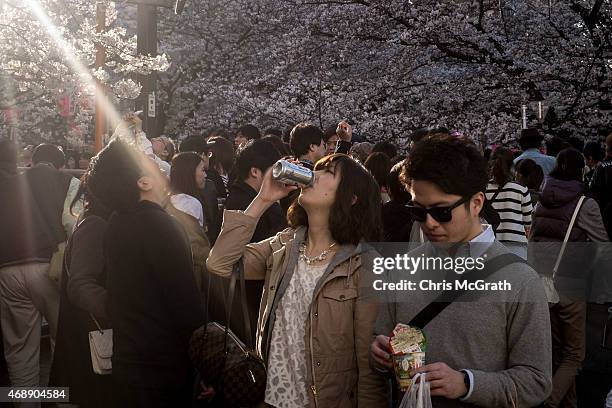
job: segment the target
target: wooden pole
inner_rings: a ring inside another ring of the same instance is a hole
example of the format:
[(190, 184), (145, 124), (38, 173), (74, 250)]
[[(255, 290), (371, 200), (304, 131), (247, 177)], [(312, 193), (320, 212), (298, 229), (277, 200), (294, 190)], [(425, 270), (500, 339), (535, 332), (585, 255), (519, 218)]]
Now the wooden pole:
[[(137, 15), (137, 52), (142, 55), (157, 56), (157, 21), (158, 17), (156, 5), (144, 4), (138, 4)], [(152, 73), (148, 75), (140, 75), (139, 80), (142, 85), (141, 94), (137, 100), (137, 109), (144, 111), (143, 130), (149, 138), (159, 136), (157, 126), (157, 120), (155, 110), (149, 110), (149, 101), (152, 97), (152, 103), (155, 103), (156, 81), (156, 74)]]
[[(94, 148), (96, 153), (100, 151), (103, 147), (104, 142), (103, 138), (106, 130), (106, 121), (103, 102), (105, 90), (103, 85), (98, 79), (96, 84), (95, 109), (95, 137)], [(105, 21), (106, 7), (104, 3), (99, 2), (96, 6), (96, 17), (97, 25), (96, 32), (101, 34), (105, 29)], [(105, 62), (105, 51), (103, 46), (99, 42), (96, 45), (96, 52), (95, 67), (100, 68), (104, 66)]]

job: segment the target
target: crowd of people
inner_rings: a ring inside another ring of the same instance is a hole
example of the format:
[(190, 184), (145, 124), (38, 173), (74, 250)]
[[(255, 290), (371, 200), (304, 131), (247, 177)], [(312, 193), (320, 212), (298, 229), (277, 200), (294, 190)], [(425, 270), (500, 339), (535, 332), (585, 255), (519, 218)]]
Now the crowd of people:
[[(266, 366), (265, 396), (259, 406), (284, 407), (393, 407), (403, 397), (396, 384), (389, 336), (398, 323), (420, 322), (428, 341), (426, 363), (410, 374), (427, 373), (434, 407), (602, 407), (612, 384), (612, 373), (600, 373), (597, 381), (579, 384), (593, 342), (588, 319), (603, 313), (612, 299), (601, 286), (599, 302), (588, 302), (589, 292), (575, 299), (559, 292), (560, 299), (549, 302), (539, 274), (551, 270), (558, 250), (534, 251), (530, 244), (573, 242), (607, 243), (612, 233), (612, 133), (604, 142), (550, 139), (547, 146), (538, 129), (523, 129), (516, 148), (496, 146), (481, 152), (469, 138), (442, 128), (415, 130), (406, 150), (387, 141), (353, 143), (353, 127), (345, 121), (324, 130), (310, 123), (297, 123), (287, 135), (271, 130), (262, 134), (255, 125), (240, 126), (233, 139), (213, 133), (176, 142), (166, 137), (147, 139), (137, 114), (127, 115), (109, 143), (91, 159), (80, 180), (64, 171), (67, 159), (59, 146), (42, 143), (21, 163), (14, 142), (0, 139), (0, 317), (4, 354), (11, 387), (41, 387), (39, 358), (43, 321), (48, 325), (53, 355), (49, 386), (70, 388), (70, 403), (84, 407), (231, 407), (219, 384), (203, 381), (188, 353), (192, 333), (209, 321), (228, 326), (243, 343), (252, 345)], [(510, 281), (516, 289), (511, 296), (487, 295), (479, 302), (450, 302), (423, 322), (424, 299), (388, 294), (384, 303), (372, 301), (363, 286), (370, 275), (377, 242), (415, 243), (423, 254), (439, 255), (439, 243), (455, 257), (458, 246), (474, 257), (497, 259), (495, 277)], [(90, 332), (112, 329), (112, 374), (93, 373)], [(281, 184), (272, 177), (271, 167), (284, 158), (313, 171), (314, 181), (309, 186)], [(236, 288), (236, 299), (245, 298), (249, 316), (243, 317), (240, 302), (227, 303), (230, 278), (238, 262), (244, 269), (245, 286)], [(590, 281), (588, 259), (564, 260), (579, 280)], [(226, 322), (228, 308), (236, 309)]]

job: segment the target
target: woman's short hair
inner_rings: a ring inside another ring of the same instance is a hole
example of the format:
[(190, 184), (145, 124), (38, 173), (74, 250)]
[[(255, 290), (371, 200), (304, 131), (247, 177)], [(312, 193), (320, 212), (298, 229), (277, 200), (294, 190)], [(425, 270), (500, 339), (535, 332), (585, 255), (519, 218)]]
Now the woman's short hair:
[[(360, 240), (378, 242), (381, 238), (381, 208), (380, 191), (372, 175), (360, 164), (350, 157), (344, 154), (333, 154), (320, 159), (315, 166), (315, 171), (333, 167), (340, 172), (340, 181), (336, 192), (335, 201), (330, 211), (329, 226), (332, 236), (339, 244), (358, 244)], [(294, 228), (308, 225), (307, 214), (296, 199), (289, 209), (287, 215), (289, 225)]]
[(195, 171), (197, 167), (202, 161), (202, 157), (198, 154), (194, 152), (183, 152), (174, 156), (171, 163), (170, 182), (171, 189), (173, 194), (186, 194), (199, 199), (201, 201), (201, 192), (196, 183), (195, 176)]
[(583, 173), (585, 165), (584, 157), (581, 152), (573, 148), (566, 148), (559, 152), (556, 159), (556, 164), (553, 170), (551, 171), (550, 176), (557, 179), (567, 181), (573, 180), (583, 182)]
[(217, 165), (221, 164), (225, 172), (229, 174), (232, 170), (234, 166), (234, 148), (232, 142), (220, 136), (215, 136), (208, 139), (208, 146), (212, 155), (211, 154), (209, 165), (211, 169), (216, 169)]
[(531, 190), (539, 191), (542, 183), (544, 179), (544, 174), (542, 168), (534, 160), (530, 159), (522, 159), (515, 165), (517, 176), (522, 184), (526, 187)]

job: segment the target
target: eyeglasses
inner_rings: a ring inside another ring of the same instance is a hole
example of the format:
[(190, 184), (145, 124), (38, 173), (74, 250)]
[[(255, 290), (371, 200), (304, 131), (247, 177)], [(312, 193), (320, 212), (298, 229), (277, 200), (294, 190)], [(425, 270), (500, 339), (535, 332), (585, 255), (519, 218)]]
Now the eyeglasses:
[(411, 213), (414, 219), (419, 222), (425, 222), (428, 214), (436, 221), (442, 223), (449, 223), (452, 219), (452, 210), (468, 201), (472, 197), (469, 196), (462, 198), (450, 206), (440, 207), (427, 208), (411, 205), (406, 205), (406, 207)]

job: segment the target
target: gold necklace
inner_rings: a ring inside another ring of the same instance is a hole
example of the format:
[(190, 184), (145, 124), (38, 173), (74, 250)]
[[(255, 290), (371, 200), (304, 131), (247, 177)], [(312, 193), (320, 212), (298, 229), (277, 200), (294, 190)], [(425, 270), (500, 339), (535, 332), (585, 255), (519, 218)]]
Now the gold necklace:
[(304, 260), (307, 265), (311, 265), (311, 264), (325, 260), (330, 251), (337, 243), (332, 243), (329, 247), (316, 257), (308, 257), (306, 254), (306, 242), (302, 242), (299, 247), (300, 259)]

